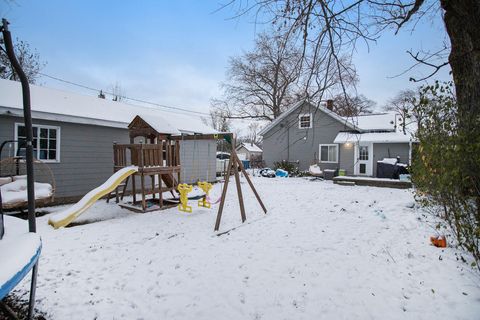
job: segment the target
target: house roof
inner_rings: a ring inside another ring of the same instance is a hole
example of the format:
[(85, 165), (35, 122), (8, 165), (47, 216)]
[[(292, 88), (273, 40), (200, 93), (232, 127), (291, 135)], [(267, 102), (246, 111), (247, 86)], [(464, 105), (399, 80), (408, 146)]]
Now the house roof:
[(247, 151), (252, 152), (263, 152), (263, 150), (255, 144), (249, 143), (242, 143), (235, 149), (239, 150), (242, 147), (244, 147)]
[[(132, 105), (122, 102), (117, 102), (55, 89), (30, 84), (32, 117), (38, 119), (97, 125), (111, 127), (126, 128), (136, 115), (139, 115), (152, 126), (155, 130), (173, 134), (184, 133), (217, 133), (214, 129), (204, 124), (200, 116), (165, 111), (158, 108)], [(4, 114), (23, 117), (23, 111), (21, 83), (13, 81), (0, 79), (0, 115)]]
[(150, 116), (138, 115), (131, 121), (132, 122), (128, 125), (129, 129), (141, 127), (141, 129), (145, 130), (144, 126), (148, 126), (149, 130), (146, 132), (157, 134), (172, 134), (177, 135), (181, 134), (181, 132), (168, 123), (164, 121), (162, 121), (156, 117)]
[(407, 143), (411, 141), (414, 141), (411, 134), (405, 134), (398, 132), (373, 132), (359, 133), (343, 132), (339, 132), (334, 140), (334, 143), (356, 143), (360, 141), (364, 142), (385, 143)]
[(395, 120), (396, 115), (393, 113), (381, 113), (379, 114), (368, 114), (345, 118), (344, 119), (350, 122), (360, 129), (365, 131), (378, 130), (382, 130), (395, 131)]
[(273, 128), (289, 115), (293, 113), (305, 103), (309, 103), (311, 107), (323, 112), (342, 123), (347, 127), (353, 130), (362, 132), (363, 131), (395, 131), (396, 119), (395, 113), (385, 113), (361, 115), (352, 117), (342, 117), (323, 106), (315, 106), (304, 100), (300, 100), (289, 108), (288, 110), (261, 130), (259, 134), (263, 135)]
[(294, 104), (286, 111), (282, 114), (276, 119), (263, 128), (258, 134), (263, 135), (272, 129), (284, 119), (305, 104), (309, 104), (311, 108), (315, 108), (325, 113), (335, 119), (344, 124), (348, 127), (352, 129), (357, 129), (354, 124), (353, 124), (346, 119), (340, 116), (334, 112), (322, 106), (315, 106), (309, 102), (305, 99), (299, 101)]

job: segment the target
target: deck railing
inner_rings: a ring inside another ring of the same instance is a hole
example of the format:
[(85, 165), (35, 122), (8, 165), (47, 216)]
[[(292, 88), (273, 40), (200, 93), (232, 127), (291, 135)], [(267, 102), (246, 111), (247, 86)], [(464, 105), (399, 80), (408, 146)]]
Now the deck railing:
[(178, 141), (163, 140), (156, 144), (113, 144), (114, 158), (114, 165), (116, 169), (119, 169), (131, 165), (137, 166), (141, 168), (146, 167), (153, 167), (157, 166), (164, 167), (179, 166), (180, 164), (179, 150), (180, 146)]

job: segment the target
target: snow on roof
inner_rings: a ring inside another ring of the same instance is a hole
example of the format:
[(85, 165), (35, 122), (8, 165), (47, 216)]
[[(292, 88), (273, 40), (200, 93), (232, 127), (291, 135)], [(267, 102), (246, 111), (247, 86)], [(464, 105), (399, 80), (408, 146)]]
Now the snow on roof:
[(373, 114), (361, 115), (352, 117), (344, 118), (353, 124), (360, 129), (365, 131), (372, 130), (388, 130), (395, 131), (395, 119), (396, 115), (393, 113), (383, 113), (381, 114)]
[(237, 148), (237, 150), (241, 148), (242, 147), (243, 147), (248, 150), (246, 151), (253, 152), (263, 152), (262, 149), (255, 144), (249, 143), (241, 143)]
[(161, 117), (156, 116), (158, 115), (152, 115), (144, 114), (138, 114), (138, 116), (142, 118), (151, 127), (159, 133), (163, 133), (179, 135), (181, 132), (168, 122), (164, 121), (165, 120)]
[[(83, 95), (30, 84), (32, 111), (32, 117), (40, 119), (89, 124), (122, 128), (126, 128), (136, 115), (140, 116), (159, 132), (175, 134), (182, 133), (217, 133), (214, 129), (204, 124), (200, 116), (166, 111), (158, 108), (132, 105), (122, 102), (117, 102), (92, 96)], [(5, 114), (23, 116), (23, 111), (21, 83), (13, 81), (0, 79), (0, 114)]]
[(360, 141), (364, 142), (387, 143), (407, 143), (413, 140), (411, 134), (405, 134), (398, 132), (371, 132), (361, 133), (341, 132), (337, 134), (334, 143), (355, 143)]

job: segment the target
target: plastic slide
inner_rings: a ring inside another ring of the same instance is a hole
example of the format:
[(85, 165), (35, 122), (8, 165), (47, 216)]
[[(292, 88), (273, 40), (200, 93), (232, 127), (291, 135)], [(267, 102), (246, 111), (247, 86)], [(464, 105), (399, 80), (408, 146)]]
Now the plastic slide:
[(78, 202), (69, 208), (57, 213), (49, 219), (48, 223), (56, 229), (67, 225), (77, 218), (81, 214), (95, 203), (97, 200), (115, 190), (118, 185), (128, 177), (138, 171), (138, 167), (134, 166), (130, 166), (122, 169), (113, 174), (105, 183), (89, 192)]

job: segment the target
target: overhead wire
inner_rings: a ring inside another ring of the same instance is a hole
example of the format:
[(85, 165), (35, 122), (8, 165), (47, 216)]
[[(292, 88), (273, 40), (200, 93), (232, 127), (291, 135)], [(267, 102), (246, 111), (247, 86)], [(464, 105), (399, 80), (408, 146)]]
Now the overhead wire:
[[(196, 111), (185, 108), (172, 106), (167, 105), (141, 99), (131, 97), (124, 95), (117, 95), (121, 98), (128, 100), (147, 104), (167, 109), (179, 111), (196, 114), (204, 116), (209, 116), (209, 114), (204, 112)], [(46, 74), (39, 71), (39, 75), (58, 81), (79, 87), (85, 89), (97, 92), (101, 92), (109, 95), (116, 96), (117, 94), (115, 93), (96, 88), (95, 88), (64, 79)]]

